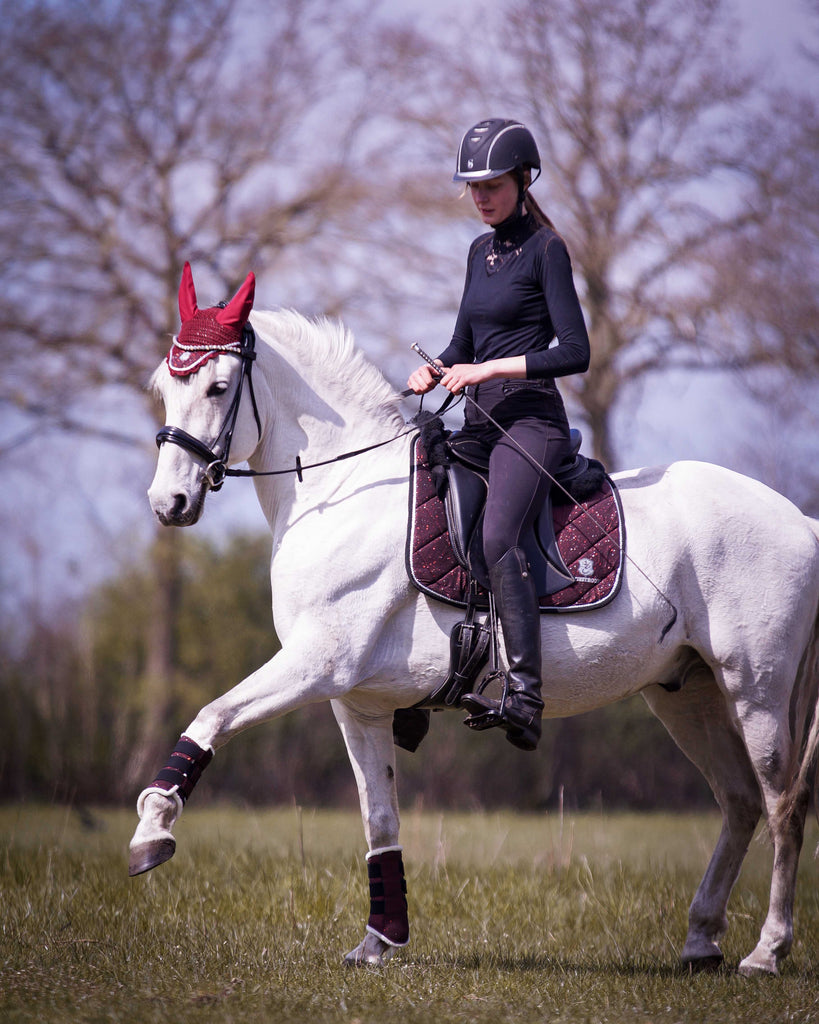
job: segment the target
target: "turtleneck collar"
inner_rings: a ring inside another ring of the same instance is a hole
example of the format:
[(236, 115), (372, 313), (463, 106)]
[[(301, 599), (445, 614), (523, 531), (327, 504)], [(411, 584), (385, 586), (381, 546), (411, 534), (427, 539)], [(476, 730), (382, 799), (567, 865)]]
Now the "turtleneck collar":
[(497, 246), (505, 248), (518, 246), (528, 239), (537, 229), (537, 225), (533, 217), (521, 204), (513, 214), (494, 228), (493, 248)]

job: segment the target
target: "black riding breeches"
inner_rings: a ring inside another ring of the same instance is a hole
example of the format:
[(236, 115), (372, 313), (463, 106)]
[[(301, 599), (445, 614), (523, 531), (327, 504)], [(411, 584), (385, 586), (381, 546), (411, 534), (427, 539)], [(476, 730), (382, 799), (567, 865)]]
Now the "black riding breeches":
[[(489, 449), (489, 482), (483, 530), (484, 557), (489, 568), (495, 565), (510, 548), (519, 546), (527, 529), (533, 525), (550, 489), (551, 479), (566, 456), (569, 446), (569, 426), (559, 393), (551, 382), (503, 380), (477, 386), (471, 393), (479, 408), (468, 402), (464, 430)], [(489, 414), (504, 431), (499, 430), (483, 413)]]

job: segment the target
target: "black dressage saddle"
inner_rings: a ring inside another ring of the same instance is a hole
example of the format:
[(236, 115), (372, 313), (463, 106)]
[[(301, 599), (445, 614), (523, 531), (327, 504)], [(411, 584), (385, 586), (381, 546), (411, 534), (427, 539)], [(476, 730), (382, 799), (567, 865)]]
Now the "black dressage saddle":
[[(488, 571), (483, 554), (482, 529), (488, 483), (488, 452), (479, 442), (461, 432), (454, 432), (443, 441), (447, 457), (445, 486), (441, 487), (453, 551), (458, 562), (484, 587), (489, 588)], [(566, 495), (579, 500), (598, 489), (605, 474), (601, 465), (579, 454), (582, 438), (580, 431), (572, 428), (570, 450), (554, 477), (558, 487), (552, 487), (532, 529), (522, 542), (535, 582), (538, 595), (542, 597), (558, 592), (574, 582), (574, 577), (565, 564), (556, 542), (551, 503)], [(426, 451), (435, 451), (437, 446), (433, 443)]]

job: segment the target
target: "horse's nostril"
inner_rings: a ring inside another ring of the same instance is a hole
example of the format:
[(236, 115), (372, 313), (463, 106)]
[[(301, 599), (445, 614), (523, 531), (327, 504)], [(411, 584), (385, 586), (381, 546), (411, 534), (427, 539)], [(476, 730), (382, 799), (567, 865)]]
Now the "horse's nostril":
[(173, 501), (172, 514), (174, 517), (178, 517), (185, 511), (187, 504), (187, 500), (185, 494), (176, 494)]

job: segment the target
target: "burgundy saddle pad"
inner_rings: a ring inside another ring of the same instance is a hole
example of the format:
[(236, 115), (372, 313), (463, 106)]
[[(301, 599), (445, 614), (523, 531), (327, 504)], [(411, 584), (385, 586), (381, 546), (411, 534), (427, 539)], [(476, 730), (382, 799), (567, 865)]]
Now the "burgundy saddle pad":
[[(606, 475), (602, 488), (581, 504), (570, 503), (554, 506), (553, 517), (558, 549), (576, 581), (556, 593), (540, 598), (541, 612), (588, 610), (601, 607), (615, 597), (621, 584), (625, 552), (625, 533), (620, 502), (614, 482)], [(470, 583), (469, 573), (456, 560), (450, 540), (445, 508), (437, 494), (422, 443), (415, 437), (411, 450), (409, 520), (406, 553), (407, 569), (411, 580), (418, 589), (430, 596), (451, 604), (465, 607)]]

